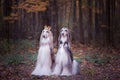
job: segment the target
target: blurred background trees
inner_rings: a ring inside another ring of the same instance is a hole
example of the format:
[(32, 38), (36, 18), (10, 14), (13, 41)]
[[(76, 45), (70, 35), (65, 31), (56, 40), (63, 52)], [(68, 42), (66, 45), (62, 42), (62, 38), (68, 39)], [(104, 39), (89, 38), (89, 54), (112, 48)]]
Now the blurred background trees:
[(88, 45), (98, 45), (101, 47), (108, 46), (112, 46), (116, 48), (120, 48), (120, 22), (119, 24), (120, 18), (119, 12), (120, 10), (120, 0), (0, 0), (0, 39), (10, 39), (14, 40), (19, 39), (39, 39), (39, 37), (44, 25), (50, 25), (52, 28), (52, 32), (53, 30), (55, 40), (57, 40), (58, 35), (61, 28), (62, 27), (67, 27), (71, 29), (72, 39), (73, 42), (80, 43)]

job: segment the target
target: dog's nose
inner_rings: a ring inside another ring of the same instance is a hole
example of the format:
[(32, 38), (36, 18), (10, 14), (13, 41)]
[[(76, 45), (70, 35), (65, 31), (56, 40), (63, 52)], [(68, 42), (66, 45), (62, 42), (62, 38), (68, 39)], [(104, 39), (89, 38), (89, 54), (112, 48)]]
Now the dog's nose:
[(60, 41), (60, 45), (61, 44), (64, 42)]
[(61, 33), (62, 36), (64, 36), (64, 33)]
[(45, 38), (45, 35), (43, 35), (43, 38)]

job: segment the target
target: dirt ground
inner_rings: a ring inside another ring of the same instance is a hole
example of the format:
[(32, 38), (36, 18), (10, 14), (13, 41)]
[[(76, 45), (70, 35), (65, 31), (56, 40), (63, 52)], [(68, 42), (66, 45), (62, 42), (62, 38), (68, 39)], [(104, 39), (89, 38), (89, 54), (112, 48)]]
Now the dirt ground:
[[(120, 80), (120, 58), (115, 58), (113, 59), (111, 58), (108, 63), (106, 63), (102, 65), (98, 65), (94, 63), (90, 62), (87, 60), (83, 60), (80, 64), (80, 73), (81, 71), (80, 75), (68, 76), (70, 77), (64, 76), (44, 76), (40, 77), (36, 76), (31, 76), (31, 73), (34, 68), (35, 65), (33, 64), (23, 64), (23, 63), (16, 65), (7, 65), (7, 66), (2, 64), (1, 62), (0, 67), (0, 80)], [(104, 50), (98, 49), (93, 49), (90, 47), (88, 47), (81, 45), (78, 46), (72, 45), (72, 51), (74, 54), (75, 55), (79, 56), (93, 53), (94, 52), (98, 51), (102, 53), (102, 52), (106, 52)], [(113, 55), (118, 55), (118, 53), (113, 53)]]

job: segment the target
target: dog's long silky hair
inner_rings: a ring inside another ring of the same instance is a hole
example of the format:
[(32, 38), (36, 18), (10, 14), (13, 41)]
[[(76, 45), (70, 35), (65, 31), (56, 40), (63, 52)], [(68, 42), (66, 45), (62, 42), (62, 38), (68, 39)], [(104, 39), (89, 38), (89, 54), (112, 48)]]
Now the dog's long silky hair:
[(40, 76), (45, 75), (51, 75), (52, 71), (52, 59), (53, 55), (52, 57), (53, 47), (53, 35), (50, 29), (51, 29), (51, 28), (47, 26), (46, 25), (42, 31), (40, 38), (40, 44), (38, 52), (37, 61), (36, 66), (33, 72), (32, 71), (32, 75), (36, 75)]
[(59, 46), (58, 51), (56, 55), (55, 62), (55, 67), (53, 73), (53, 75), (66, 75), (66, 76), (78, 74), (79, 64), (77, 61), (73, 60), (73, 56), (71, 51), (70, 48), (71, 43), (70, 40), (70, 32), (68, 28), (62, 28), (60, 32), (59, 39), (58, 37)]
[(71, 34), (69, 29), (65, 27), (64, 27), (60, 30), (60, 34), (58, 38), (58, 42), (60, 42), (61, 38), (62, 37), (66, 38), (66, 39), (68, 43), (69, 49), (71, 46)]
[(53, 35), (51, 31), (51, 27), (49, 26), (44, 26), (44, 30), (43, 28), (40, 38), (40, 46), (44, 45), (45, 44), (49, 44), (50, 47), (53, 48)]

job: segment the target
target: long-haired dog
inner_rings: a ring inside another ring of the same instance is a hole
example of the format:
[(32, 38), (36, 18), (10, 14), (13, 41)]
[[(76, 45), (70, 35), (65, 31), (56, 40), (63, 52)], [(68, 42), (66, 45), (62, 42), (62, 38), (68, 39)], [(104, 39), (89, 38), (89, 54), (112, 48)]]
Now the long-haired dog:
[(53, 44), (53, 35), (50, 29), (52, 28), (45, 26), (43, 30), (42, 31), (40, 38), (40, 46), (38, 52), (37, 61), (36, 66), (33, 72), (32, 71), (32, 75), (36, 75), (40, 76), (47, 75), (51, 75), (52, 71), (52, 58)]
[(62, 28), (58, 39), (59, 45), (58, 51), (56, 55), (55, 61), (55, 65), (54, 70), (52, 74), (55, 75), (66, 75), (66, 76), (78, 74), (79, 72), (79, 63), (77, 61), (73, 60), (73, 56), (71, 51), (70, 48), (70, 32), (68, 28)]

